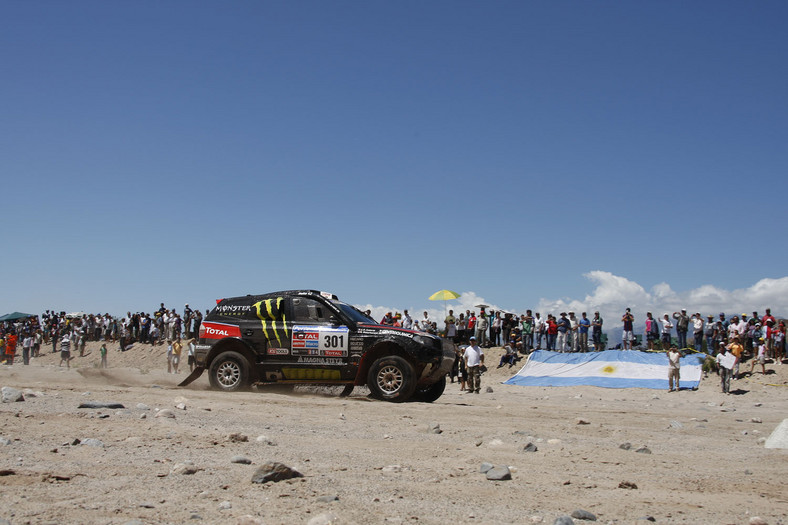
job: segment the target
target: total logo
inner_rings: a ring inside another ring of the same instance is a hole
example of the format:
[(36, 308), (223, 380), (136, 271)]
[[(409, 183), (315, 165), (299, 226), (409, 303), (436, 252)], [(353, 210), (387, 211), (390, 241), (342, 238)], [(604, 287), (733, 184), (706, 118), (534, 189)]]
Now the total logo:
[(207, 339), (220, 339), (226, 337), (240, 337), (240, 328), (236, 325), (217, 323), (205, 322), (200, 325), (200, 337)]

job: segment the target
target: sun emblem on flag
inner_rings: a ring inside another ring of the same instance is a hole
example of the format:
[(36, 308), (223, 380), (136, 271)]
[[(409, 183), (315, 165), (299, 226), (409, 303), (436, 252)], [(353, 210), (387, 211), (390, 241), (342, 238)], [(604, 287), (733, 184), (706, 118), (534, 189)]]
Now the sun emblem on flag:
[(608, 365), (604, 367), (603, 367), (601, 371), (606, 374), (611, 374), (615, 373), (616, 369), (616, 367), (612, 365)]

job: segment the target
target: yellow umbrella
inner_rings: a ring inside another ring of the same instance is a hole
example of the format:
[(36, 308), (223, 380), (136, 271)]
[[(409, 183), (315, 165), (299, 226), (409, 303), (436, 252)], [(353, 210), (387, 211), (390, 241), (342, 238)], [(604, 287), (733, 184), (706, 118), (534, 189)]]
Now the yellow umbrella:
[[(456, 299), (460, 297), (459, 293), (449, 290), (444, 289), (437, 292), (433, 294), (429, 297), (429, 300), (439, 300), (446, 301)], [(446, 304), (444, 304), (444, 312), (446, 315)]]
[(441, 300), (445, 301), (448, 300), (452, 300), (460, 297), (459, 293), (449, 290), (444, 289), (437, 292), (433, 294), (429, 297), (429, 300)]

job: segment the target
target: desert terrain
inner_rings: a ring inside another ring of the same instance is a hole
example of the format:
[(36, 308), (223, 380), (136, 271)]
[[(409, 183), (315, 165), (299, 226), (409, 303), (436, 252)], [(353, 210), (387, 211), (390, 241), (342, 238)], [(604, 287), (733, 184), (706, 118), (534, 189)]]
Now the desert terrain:
[[(58, 366), (60, 358), (48, 348), (28, 365), (0, 366), (0, 386), (24, 391), (24, 401), (0, 404), (0, 523), (22, 524), (343, 523), (495, 524), (548, 523), (580, 509), (593, 513), (599, 523), (644, 523), (747, 524), (756, 515), (768, 524), (788, 524), (788, 450), (765, 449), (762, 442), (788, 414), (788, 366), (766, 365), (773, 373), (733, 381), (731, 395), (721, 394), (716, 375), (704, 380), (697, 391), (616, 390), (591, 387), (555, 388), (518, 387), (500, 384), (524, 364), (496, 369), (501, 349), (489, 349), (481, 394), (460, 393), (458, 384), (450, 384), (437, 402), (392, 404), (369, 399), (364, 388), (343, 399), (335, 388), (264, 389), (228, 394), (209, 390), (206, 374), (187, 388), (177, 387), (189, 368), (177, 375), (166, 373), (165, 346), (138, 345), (123, 354), (110, 345), (108, 370), (98, 369), (98, 343), (88, 343), (88, 356), (73, 358), (70, 369)], [(273, 460), (299, 471), (304, 476), (277, 482), (251, 483), (256, 469)], [(510, 467), (511, 480), (491, 481), (480, 470), (482, 463)], [(124, 408), (77, 408), (85, 402), (120, 403)]]

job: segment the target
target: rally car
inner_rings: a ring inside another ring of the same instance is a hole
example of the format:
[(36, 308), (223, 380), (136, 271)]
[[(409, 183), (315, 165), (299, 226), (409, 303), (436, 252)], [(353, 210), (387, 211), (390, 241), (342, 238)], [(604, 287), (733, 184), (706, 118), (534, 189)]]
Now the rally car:
[(250, 295), (219, 300), (216, 306), (202, 321), (195, 350), (196, 370), (180, 384), (188, 385), (208, 369), (210, 386), (220, 390), (231, 391), (267, 384), (297, 384), (344, 385), (346, 395), (354, 386), (366, 385), (374, 397), (398, 403), (412, 398), (430, 403), (441, 396), (445, 388), (446, 376), (455, 358), (452, 342), (426, 333), (381, 325), (351, 305), (342, 302), (333, 294), (311, 290), (292, 290), (258, 295)]

